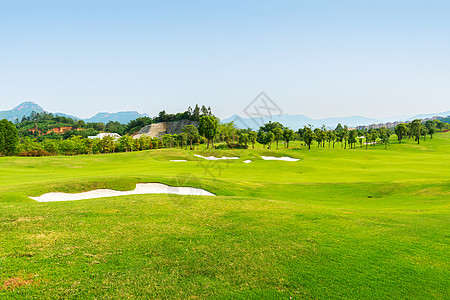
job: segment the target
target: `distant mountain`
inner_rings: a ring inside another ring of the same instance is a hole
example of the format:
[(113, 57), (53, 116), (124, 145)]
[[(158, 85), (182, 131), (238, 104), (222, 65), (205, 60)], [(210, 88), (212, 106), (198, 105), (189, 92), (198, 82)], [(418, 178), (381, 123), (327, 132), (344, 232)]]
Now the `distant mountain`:
[(22, 119), (23, 115), (27, 117), (34, 111), (39, 113), (44, 111), (44, 109), (38, 105), (32, 102), (25, 102), (15, 107), (11, 110), (5, 111), (0, 111), (0, 119), (6, 119), (10, 121), (14, 121), (16, 119)]
[(235, 115), (229, 118), (220, 121), (223, 123), (227, 123), (233, 121), (237, 127), (243, 129), (250, 128), (256, 131), (261, 126), (270, 121), (275, 122), (279, 122), (285, 126), (295, 130), (309, 124), (316, 128), (324, 125), (328, 128), (334, 129), (339, 122), (342, 126), (346, 125), (349, 127), (354, 127), (362, 125), (367, 125), (399, 121), (410, 121), (416, 119), (423, 119), (438, 116), (445, 117), (450, 116), (450, 111), (426, 114), (421, 114), (413, 116), (389, 117), (377, 119), (359, 116), (341, 117), (318, 119), (313, 119), (303, 115), (290, 115), (286, 114), (260, 118), (256, 117), (252, 118), (245, 118)]
[[(148, 117), (147, 113), (142, 114), (135, 111), (124, 111), (126, 112), (108, 113), (99, 113), (92, 117), (87, 119), (83, 119), (75, 116), (62, 113), (53, 113), (54, 115), (67, 117), (78, 120), (83, 120), (86, 122), (102, 122), (106, 124), (110, 121), (117, 121), (123, 124), (127, 124), (127, 123), (140, 117)], [(0, 111), (0, 119), (6, 119), (10, 121), (14, 121), (16, 119), (22, 119), (23, 116), (29, 117), (33, 111), (40, 113), (45, 111), (42, 107), (35, 103), (31, 102), (25, 102), (11, 110), (5, 111)]]
[(58, 116), (65, 117), (77, 120), (81, 120), (81, 118), (71, 115), (70, 115), (63, 113), (53, 113), (53, 115)]
[(127, 124), (129, 121), (134, 120), (140, 117), (148, 117), (148, 115), (144, 113), (145, 114), (141, 114), (135, 111), (123, 111), (125, 112), (109, 113), (99, 113), (97, 114), (93, 117), (86, 119), (83, 120), (86, 122), (102, 122), (106, 124), (110, 121), (117, 121), (123, 124)]
[(407, 120), (421, 119), (430, 118), (435, 116), (444, 117), (450, 116), (450, 111), (446, 111), (446, 112), (437, 113), (425, 114), (420, 114), (410, 118)]
[(250, 128), (255, 130), (264, 124), (270, 121), (275, 122), (279, 122), (285, 126), (296, 130), (306, 125), (310, 124), (315, 127), (320, 127), (324, 125), (329, 128), (335, 128), (340, 123), (349, 127), (354, 127), (359, 125), (368, 124), (379, 123), (380, 120), (358, 116), (317, 119), (313, 119), (303, 115), (289, 115), (285, 115), (260, 118), (243, 118), (237, 115), (231, 117), (223, 120), (220, 122), (225, 123), (233, 121), (238, 128)]

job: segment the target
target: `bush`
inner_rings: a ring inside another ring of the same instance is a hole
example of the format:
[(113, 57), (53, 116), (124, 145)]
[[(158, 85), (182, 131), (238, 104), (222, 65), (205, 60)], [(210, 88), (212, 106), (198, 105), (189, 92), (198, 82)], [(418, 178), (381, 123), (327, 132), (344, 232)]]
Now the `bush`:
[(33, 150), (29, 151), (26, 151), (20, 152), (19, 156), (28, 157), (33, 157), (48, 156), (52, 156), (53, 154), (44, 150)]
[(215, 146), (215, 149), (247, 149), (248, 147), (248, 145), (241, 144), (237, 143), (229, 143), (227, 144), (222, 144)]

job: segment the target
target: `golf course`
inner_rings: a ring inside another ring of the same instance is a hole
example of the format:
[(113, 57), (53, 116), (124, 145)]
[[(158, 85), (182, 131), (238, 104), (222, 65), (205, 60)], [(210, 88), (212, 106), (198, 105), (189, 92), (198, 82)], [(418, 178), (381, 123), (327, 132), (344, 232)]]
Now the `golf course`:
[[(148, 298), (169, 299), (412, 299), (449, 299), (450, 292), (450, 132), (443, 132), (418, 143), (411, 139), (398, 143), (394, 134), (388, 144), (344, 150), (338, 142), (334, 148), (312, 145), (310, 150), (299, 141), (290, 142), (289, 148), (265, 149), (258, 143), (254, 149), (210, 150), (203, 143), (197, 151), (176, 148), (94, 155), (30, 157), (0, 157), (0, 299), (44, 299), (63, 298), (86, 299)], [(191, 187), (204, 190), (216, 196), (161, 194), (129, 195), (72, 201), (38, 202), (29, 198), (51, 193), (79, 193), (102, 189), (132, 192), (141, 183), (159, 183), (175, 187)], [(293, 158), (292, 161), (264, 160), (263, 156)], [(210, 156), (239, 158), (223, 160), (206, 160)]]

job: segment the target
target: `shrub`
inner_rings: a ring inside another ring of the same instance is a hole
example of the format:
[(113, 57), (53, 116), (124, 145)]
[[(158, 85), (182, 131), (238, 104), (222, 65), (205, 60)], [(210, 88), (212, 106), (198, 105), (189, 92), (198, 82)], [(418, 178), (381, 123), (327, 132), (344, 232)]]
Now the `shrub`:
[(36, 150), (24, 151), (20, 152), (19, 156), (28, 157), (33, 157), (48, 156), (52, 156), (53, 154), (44, 150), (38, 149), (40, 150)]

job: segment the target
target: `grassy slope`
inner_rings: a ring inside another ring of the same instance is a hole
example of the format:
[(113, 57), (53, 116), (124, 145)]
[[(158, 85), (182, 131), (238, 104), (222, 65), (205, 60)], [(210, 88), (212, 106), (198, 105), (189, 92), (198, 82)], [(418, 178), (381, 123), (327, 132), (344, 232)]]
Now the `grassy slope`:
[[(240, 156), (240, 161), (207, 162), (196, 158), (191, 154), (204, 152), (171, 149), (97, 156), (30, 158), (0, 158), (0, 296), (4, 298), (22, 296), (43, 298), (48, 297), (112, 298), (125, 297), (185, 298), (189, 297), (258, 298), (300, 297), (313, 298), (447, 298), (449, 294), (449, 259), (448, 231), (450, 186), (450, 133), (445, 133), (420, 144), (392, 144), (387, 151), (381, 146), (351, 150), (320, 148), (314, 147), (310, 150), (276, 150), (216, 151), (215, 155)], [(54, 203), (36, 203), (26, 197), (53, 191), (73, 192), (105, 187), (124, 190), (133, 189), (136, 182), (153, 182), (202, 187), (217, 194), (215, 198), (149, 195)], [(259, 160), (260, 154), (285, 155), (301, 158), (300, 162), (273, 162)], [(174, 163), (169, 159), (188, 159), (190, 162)], [(250, 164), (242, 164), (245, 159), (255, 160)]]

